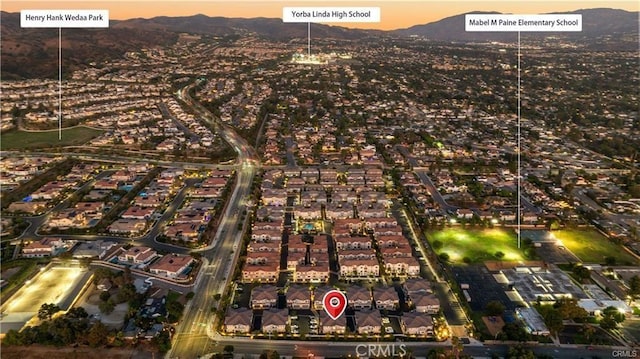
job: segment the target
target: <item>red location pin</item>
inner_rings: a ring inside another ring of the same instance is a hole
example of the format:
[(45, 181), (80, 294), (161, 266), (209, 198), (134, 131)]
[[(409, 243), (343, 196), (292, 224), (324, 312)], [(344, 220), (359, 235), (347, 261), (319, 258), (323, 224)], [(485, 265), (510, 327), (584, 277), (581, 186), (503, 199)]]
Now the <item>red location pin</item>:
[(347, 299), (346, 295), (342, 292), (338, 290), (331, 290), (324, 295), (323, 300), (323, 305), (326, 312), (334, 321), (341, 316), (344, 312), (346, 308), (347, 304)]

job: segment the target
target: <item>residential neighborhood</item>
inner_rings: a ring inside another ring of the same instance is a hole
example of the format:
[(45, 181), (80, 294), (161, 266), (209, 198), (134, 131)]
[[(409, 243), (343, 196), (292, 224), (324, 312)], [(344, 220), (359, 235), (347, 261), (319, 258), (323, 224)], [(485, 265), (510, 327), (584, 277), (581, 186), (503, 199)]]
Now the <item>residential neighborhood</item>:
[[(213, 16), (203, 9), (199, 15), (109, 18), (109, 28), (48, 31), (19, 26), (28, 9), (2, 12), (3, 67), (1, 116), (1, 272), (0, 338), (3, 351), (55, 350), (49, 357), (61, 357), (63, 348), (83, 356), (90, 349), (107, 357), (174, 358), (309, 358), (356, 357), (466, 358), (633, 357), (640, 340), (640, 203), (637, 10), (597, 8), (571, 11), (583, 22), (581, 32), (473, 32), (459, 26), (472, 11), (485, 10), (496, 16), (512, 12), (505, 4), (457, 13), (447, 8), (447, 17), (394, 30), (308, 22), (292, 23), (267, 16)], [(558, 16), (563, 7), (545, 3), (545, 15)], [(60, 54), (49, 54), (60, 40)]]

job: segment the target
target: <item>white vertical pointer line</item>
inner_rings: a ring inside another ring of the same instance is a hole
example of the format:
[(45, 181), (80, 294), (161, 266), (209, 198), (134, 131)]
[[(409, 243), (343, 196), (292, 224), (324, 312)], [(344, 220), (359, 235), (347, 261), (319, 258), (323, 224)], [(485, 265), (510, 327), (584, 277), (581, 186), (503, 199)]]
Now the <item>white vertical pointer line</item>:
[(520, 31), (518, 31), (518, 43), (517, 66), (518, 67), (517, 74), (517, 120), (517, 185), (517, 227), (518, 231), (517, 236), (519, 249), (521, 246), (521, 131), (521, 61), (521, 50)]
[(310, 38), (310, 22), (308, 22), (308, 57), (310, 57), (310, 41), (311, 43)]
[(58, 111), (59, 121), (59, 142), (61, 139), (61, 134), (62, 110), (61, 112), (62, 105), (61, 101), (62, 93), (62, 65), (61, 67), (62, 60), (61, 51), (62, 53), (61, 42), (61, 27), (59, 27), (59, 59), (58, 57), (59, 63), (59, 107)]

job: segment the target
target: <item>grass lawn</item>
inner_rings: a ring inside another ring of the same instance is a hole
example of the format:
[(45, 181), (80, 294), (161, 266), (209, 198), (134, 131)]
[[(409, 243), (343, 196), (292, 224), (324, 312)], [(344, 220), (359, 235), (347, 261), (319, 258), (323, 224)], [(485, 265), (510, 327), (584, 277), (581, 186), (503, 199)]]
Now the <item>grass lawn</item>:
[(640, 261), (623, 249), (621, 245), (614, 243), (598, 232), (594, 230), (565, 229), (552, 232), (555, 237), (563, 243), (563, 245), (583, 261), (589, 263), (605, 263), (605, 257), (612, 257), (616, 259), (615, 265), (640, 265)]
[[(443, 246), (435, 251), (439, 254), (448, 253), (450, 262), (459, 264), (464, 262), (477, 263), (489, 260), (520, 261), (525, 260), (523, 253), (517, 247), (517, 237), (513, 231), (500, 229), (492, 229), (472, 230), (455, 227), (437, 231), (428, 232), (427, 236), (431, 245), (438, 240)], [(496, 257), (496, 252), (501, 252), (505, 255), (501, 258)], [(463, 260), (468, 257), (467, 261)]]
[(14, 150), (38, 148), (57, 147), (76, 145), (81, 145), (87, 142), (91, 139), (103, 133), (103, 131), (81, 126), (62, 130), (61, 140), (59, 140), (59, 134), (58, 130), (45, 131), (41, 132), (13, 131), (1, 135), (1, 150)]

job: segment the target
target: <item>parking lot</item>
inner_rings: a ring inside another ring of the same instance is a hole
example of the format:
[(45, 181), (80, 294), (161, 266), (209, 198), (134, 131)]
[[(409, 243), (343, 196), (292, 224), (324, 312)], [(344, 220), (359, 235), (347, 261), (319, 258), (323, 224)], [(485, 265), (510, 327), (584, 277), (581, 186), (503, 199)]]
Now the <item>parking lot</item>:
[(473, 311), (483, 311), (487, 303), (494, 300), (498, 301), (505, 305), (507, 310), (515, 310), (516, 306), (505, 294), (505, 289), (500, 284), (496, 282), (492, 275), (484, 265), (471, 265), (467, 266), (453, 266), (452, 270), (458, 284), (469, 284), (467, 291), (471, 298), (470, 306)]
[(536, 252), (539, 258), (543, 258), (546, 262), (551, 263), (557, 264), (562, 263), (575, 263), (580, 262), (580, 259), (564, 247), (560, 247), (555, 244), (549, 243), (542, 243), (541, 246), (536, 248)]

